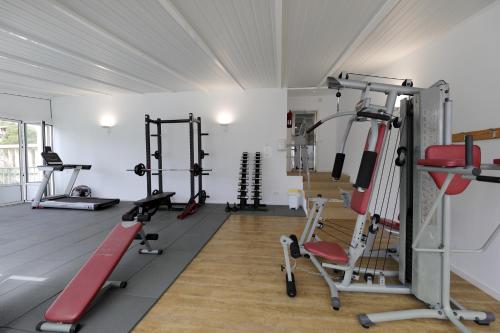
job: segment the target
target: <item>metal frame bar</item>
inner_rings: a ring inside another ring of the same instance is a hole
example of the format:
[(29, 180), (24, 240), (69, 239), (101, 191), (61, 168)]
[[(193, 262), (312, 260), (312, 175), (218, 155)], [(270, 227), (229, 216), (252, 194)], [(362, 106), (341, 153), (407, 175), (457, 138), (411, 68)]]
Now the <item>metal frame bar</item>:
[[(152, 195), (152, 176), (157, 176), (158, 190), (161, 194), (164, 188), (163, 171), (165, 170), (162, 155), (163, 146), (162, 141), (162, 124), (173, 124), (188, 123), (189, 145), (189, 155), (190, 165), (188, 170), (193, 170), (195, 162), (195, 130), (194, 125), (196, 124), (197, 145), (196, 149), (197, 155), (197, 164), (202, 167), (202, 136), (207, 134), (202, 132), (201, 125), (201, 117), (195, 117), (190, 112), (188, 119), (151, 119), (149, 115), (145, 114), (145, 131), (146, 153), (146, 170), (152, 170), (151, 151), (151, 137), (156, 136), (158, 155), (156, 173), (146, 172), (147, 186), (147, 196)], [(198, 180), (198, 191), (195, 193), (195, 176), (191, 171), (190, 178), (190, 201), (198, 199), (198, 204), (204, 204), (203, 200), (200, 200), (200, 197), (203, 192), (203, 172), (197, 176)], [(151, 134), (151, 124), (156, 124), (156, 134)], [(189, 202), (185, 203), (172, 203), (172, 205), (181, 206), (186, 206)]]

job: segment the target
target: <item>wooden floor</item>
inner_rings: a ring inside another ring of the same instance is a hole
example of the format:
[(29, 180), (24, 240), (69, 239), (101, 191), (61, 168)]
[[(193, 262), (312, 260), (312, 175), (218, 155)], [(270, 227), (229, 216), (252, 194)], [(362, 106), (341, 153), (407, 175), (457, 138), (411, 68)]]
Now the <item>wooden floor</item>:
[[(312, 265), (306, 258), (298, 259), (296, 274), (298, 296), (292, 299), (285, 295), (285, 276), (280, 270), (283, 256), (279, 239), (279, 235), (301, 232), (305, 218), (232, 215), (229, 219), (135, 329), (136, 333), (173, 332), (229, 332), (309, 332), (410, 332), (443, 333), (456, 331), (449, 322), (437, 320), (414, 320), (380, 324), (365, 331), (357, 322), (356, 314), (363, 313), (419, 308), (426, 308), (411, 295), (393, 295), (350, 293), (341, 293), (342, 309), (338, 312), (331, 310), (328, 290), (322, 278), (316, 274)], [(452, 286), (453, 296), (467, 308), (492, 311), (498, 317), (500, 313), (500, 303), (454, 275)], [(500, 320), (489, 326), (479, 326), (474, 323), (465, 324), (476, 332), (500, 332)]]

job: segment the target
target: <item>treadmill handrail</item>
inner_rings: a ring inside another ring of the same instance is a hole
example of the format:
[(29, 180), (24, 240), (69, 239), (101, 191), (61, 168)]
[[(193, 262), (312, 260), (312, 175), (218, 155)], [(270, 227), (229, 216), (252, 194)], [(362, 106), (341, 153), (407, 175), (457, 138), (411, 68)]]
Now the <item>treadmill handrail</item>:
[(73, 164), (57, 164), (53, 165), (45, 165), (37, 166), (38, 169), (44, 171), (42, 170), (47, 170), (62, 171), (66, 169), (76, 169), (78, 168), (84, 170), (90, 170), (92, 166), (93, 165)]

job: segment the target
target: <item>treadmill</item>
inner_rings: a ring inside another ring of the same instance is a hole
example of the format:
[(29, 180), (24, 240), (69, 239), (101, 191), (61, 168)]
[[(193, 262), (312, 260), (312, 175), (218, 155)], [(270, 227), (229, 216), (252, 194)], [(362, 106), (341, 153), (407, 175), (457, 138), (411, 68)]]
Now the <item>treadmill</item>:
[[(45, 165), (37, 167), (38, 169), (44, 171), (44, 176), (42, 181), (32, 202), (32, 209), (43, 208), (55, 208), (68, 209), (91, 210), (100, 210), (117, 204), (121, 201), (118, 199), (111, 199), (91, 197), (74, 197), (70, 195), (80, 170), (90, 170), (92, 165), (64, 164), (56, 152), (46, 151), (41, 154)], [(64, 194), (47, 197), (43, 197), (49, 183), (51, 177), (54, 171), (62, 171), (65, 170), (74, 170), (69, 181)]]

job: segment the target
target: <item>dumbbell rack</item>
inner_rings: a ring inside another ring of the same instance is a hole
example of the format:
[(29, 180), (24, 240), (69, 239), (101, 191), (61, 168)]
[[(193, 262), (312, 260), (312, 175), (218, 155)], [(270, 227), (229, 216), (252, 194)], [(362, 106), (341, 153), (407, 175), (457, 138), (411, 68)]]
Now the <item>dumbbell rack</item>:
[(251, 198), (253, 202), (254, 209), (262, 208), (267, 206), (261, 203), (262, 197), (262, 184), (261, 153), (256, 151), (254, 158), (253, 172), (252, 179), (252, 194)]
[[(261, 157), (260, 152), (256, 153), (255, 155), (253, 167), (253, 173), (251, 173), (249, 162), (249, 152), (243, 152), (241, 157), (240, 166), (238, 187), (237, 191), (238, 193), (237, 198), (239, 202), (231, 207), (228, 201), (226, 207), (226, 211), (251, 210), (264, 210), (265, 205), (261, 204), (262, 196), (261, 190), (262, 184)], [(253, 204), (249, 204), (249, 200), (252, 200)], [(252, 181), (250, 184), (250, 176)]]

